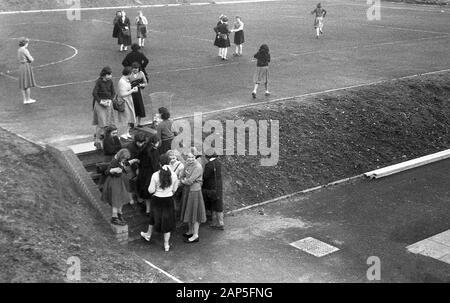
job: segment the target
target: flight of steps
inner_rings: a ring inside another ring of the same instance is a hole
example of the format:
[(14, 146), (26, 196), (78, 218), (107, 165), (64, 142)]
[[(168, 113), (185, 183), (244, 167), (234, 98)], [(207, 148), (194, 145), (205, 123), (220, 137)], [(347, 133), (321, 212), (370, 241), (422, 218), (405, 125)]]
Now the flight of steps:
[[(123, 208), (123, 213), (124, 217), (128, 224), (129, 238), (131, 240), (138, 239), (141, 231), (146, 231), (148, 228), (149, 219), (145, 212), (145, 205), (141, 204), (126, 204)], [(105, 163), (104, 158), (103, 151), (98, 151), (93, 148), (92, 149), (85, 151), (76, 153), (76, 154), (91, 177), (95, 184), (98, 184), (102, 175), (97, 172), (97, 164), (101, 163)], [(147, 127), (143, 128), (143, 129), (138, 130), (149, 133), (155, 133), (154, 129)], [(125, 146), (131, 142), (122, 142), (122, 146)], [(132, 135), (136, 132), (130, 132)]]

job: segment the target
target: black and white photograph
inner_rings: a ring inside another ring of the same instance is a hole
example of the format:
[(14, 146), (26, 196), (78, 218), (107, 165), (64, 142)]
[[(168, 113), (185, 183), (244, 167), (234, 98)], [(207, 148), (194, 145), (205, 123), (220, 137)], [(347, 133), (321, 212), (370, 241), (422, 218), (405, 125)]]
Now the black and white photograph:
[(155, 284), (171, 287), (164, 295), (169, 300), (219, 302), (271, 301), (281, 298), (280, 284), (311, 284), (450, 283), (450, 0), (1, 0), (0, 5), (0, 283), (88, 283)]

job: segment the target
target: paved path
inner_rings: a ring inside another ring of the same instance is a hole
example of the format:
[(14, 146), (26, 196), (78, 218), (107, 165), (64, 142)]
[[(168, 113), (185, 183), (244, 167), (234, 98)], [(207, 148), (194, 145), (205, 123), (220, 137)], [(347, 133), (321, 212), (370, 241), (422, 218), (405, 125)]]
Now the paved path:
[[(182, 229), (172, 239), (173, 246), (169, 254), (163, 251), (160, 236), (151, 244), (139, 240), (129, 245), (139, 255), (185, 282), (367, 282), (366, 273), (369, 267), (366, 260), (371, 256), (377, 256), (381, 262), (381, 282), (450, 282), (450, 265), (432, 258), (409, 253), (405, 247), (450, 228), (450, 179), (448, 175), (450, 168), (450, 159), (439, 162), (378, 180), (359, 179), (352, 182), (325, 189), (284, 201), (239, 213), (226, 219), (227, 231), (214, 231), (205, 226), (201, 228), (201, 242), (194, 244), (183, 244), (181, 237)], [(319, 258), (288, 245), (293, 242), (307, 237), (313, 237), (336, 247), (341, 250)]]

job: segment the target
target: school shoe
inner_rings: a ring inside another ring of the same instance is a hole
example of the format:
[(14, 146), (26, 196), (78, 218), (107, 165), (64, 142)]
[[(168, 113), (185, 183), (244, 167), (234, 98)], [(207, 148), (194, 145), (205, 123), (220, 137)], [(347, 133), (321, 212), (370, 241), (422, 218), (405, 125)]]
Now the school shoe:
[(188, 238), (190, 238), (194, 235), (192, 234), (185, 233), (184, 232), (183, 237)]
[(199, 237), (197, 237), (197, 238), (191, 241), (190, 242), (189, 238), (185, 239), (184, 242), (190, 244), (191, 243), (195, 243), (199, 242)]
[(111, 220), (111, 224), (116, 225), (123, 226), (127, 224), (119, 220), (119, 218), (115, 217), (114, 216)]
[(127, 224), (127, 221), (124, 219), (122, 214), (118, 214), (118, 219), (125, 224)]
[(265, 96), (269, 96), (271, 93), (268, 91), (266, 91), (265, 94)]
[(256, 94), (257, 93), (253, 92), (251, 94), (254, 100), (256, 98)]
[(141, 232), (140, 234), (142, 238), (143, 238), (148, 242), (150, 241), (151, 237), (148, 233)]
[(31, 104), (36, 102), (36, 100), (34, 99), (30, 99), (26, 101), (24, 101), (24, 104)]

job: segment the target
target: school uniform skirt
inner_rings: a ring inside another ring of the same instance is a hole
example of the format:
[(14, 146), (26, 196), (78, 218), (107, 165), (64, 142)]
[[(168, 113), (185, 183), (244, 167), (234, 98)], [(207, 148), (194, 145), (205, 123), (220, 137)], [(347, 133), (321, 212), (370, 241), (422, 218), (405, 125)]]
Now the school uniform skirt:
[(231, 46), (230, 40), (228, 34), (226, 39), (223, 38), (219, 38), (217, 44), (218, 47), (221, 48), (226, 48)]
[(245, 40), (244, 39), (244, 34), (243, 30), (242, 30), (235, 32), (234, 37), (234, 44), (238, 45), (243, 44)]
[(37, 86), (36, 85), (34, 75), (32, 69), (31, 64), (27, 63), (21, 63), (19, 69), (19, 86), (21, 90), (25, 90), (29, 88)]
[(99, 104), (98, 102), (94, 101), (93, 119), (93, 123), (92, 124), (102, 128), (110, 125), (115, 124), (114, 111), (112, 105), (110, 106), (105, 107)]
[(264, 83), (268, 83), (269, 77), (269, 71), (268, 66), (266, 66), (260, 67), (258, 65), (255, 73), (254, 76), (254, 83), (259, 84)]
[(117, 176), (108, 175), (104, 184), (101, 197), (102, 201), (106, 202), (112, 206), (112, 207), (119, 208), (127, 204), (131, 201), (131, 195), (129, 191), (129, 179), (123, 173)]
[(203, 198), (201, 190), (195, 191), (190, 191), (190, 186), (183, 185), (183, 189), (182, 200), (181, 214), (181, 218), (182, 222), (187, 223), (203, 223), (207, 220), (206, 216), (206, 212)]
[(128, 46), (132, 44), (131, 33), (130, 29), (127, 30), (123, 30), (121, 27), (119, 32), (118, 39), (118, 44), (121, 45)]
[(139, 91), (135, 93), (132, 93), (133, 104), (135, 112), (136, 117), (142, 117), (140, 118), (146, 117), (145, 107), (144, 105), (142, 93), (141, 87), (140, 89), (139, 87)]
[(151, 205), (150, 220), (149, 224), (153, 226), (153, 228), (156, 232), (165, 233), (173, 231), (175, 228), (176, 223), (174, 206), (173, 197), (162, 197), (152, 196), (151, 201)]
[(144, 24), (138, 24), (137, 27), (137, 38), (147, 38), (147, 26)]

